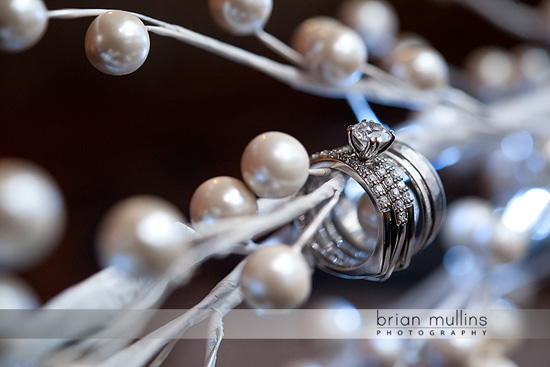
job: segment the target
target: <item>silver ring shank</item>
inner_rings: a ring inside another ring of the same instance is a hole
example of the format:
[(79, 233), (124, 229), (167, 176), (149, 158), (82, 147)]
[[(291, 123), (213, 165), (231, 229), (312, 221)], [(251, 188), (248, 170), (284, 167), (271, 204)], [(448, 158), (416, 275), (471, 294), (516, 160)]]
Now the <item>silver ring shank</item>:
[[(411, 257), (427, 245), (438, 231), (445, 209), (445, 197), (442, 185), (436, 172), (428, 161), (416, 151), (402, 143), (394, 142), (388, 150), (371, 160), (363, 162), (357, 159), (351, 148), (347, 147), (326, 151), (313, 155), (311, 161), (311, 168), (330, 168), (334, 174), (343, 174), (349, 182), (353, 181), (359, 185), (367, 196), (376, 212), (377, 234), (371, 233), (360, 226), (358, 215), (357, 200), (353, 201), (344, 192), (338, 205), (326, 219), (320, 231), (311, 242), (310, 251), (318, 266), (324, 270), (342, 277), (381, 280), (387, 279), (395, 269), (404, 269), (409, 265)], [(327, 180), (327, 177), (319, 177), (311, 176), (302, 191), (310, 192)], [(310, 221), (315, 214), (314, 210), (303, 215), (298, 221), (299, 226), (303, 226)]]

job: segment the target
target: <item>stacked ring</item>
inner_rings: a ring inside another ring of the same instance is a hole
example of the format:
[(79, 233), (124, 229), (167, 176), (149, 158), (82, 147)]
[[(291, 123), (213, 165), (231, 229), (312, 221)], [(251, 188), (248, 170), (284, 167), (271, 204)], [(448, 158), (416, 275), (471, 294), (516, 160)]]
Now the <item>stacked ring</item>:
[[(413, 255), (428, 245), (438, 232), (445, 212), (446, 204), (444, 189), (438, 174), (426, 158), (413, 149), (395, 139), (394, 133), (379, 123), (372, 121), (364, 121), (348, 127), (348, 146), (316, 153), (311, 158), (311, 169), (324, 168), (326, 174), (310, 176), (301, 193), (310, 193), (336, 174), (344, 175), (347, 184), (338, 202), (308, 246), (308, 250), (318, 267), (333, 274), (349, 278), (364, 278), (374, 280), (385, 280), (396, 270), (407, 268)], [(303, 227), (312, 220), (318, 210), (313, 209), (298, 218), (298, 226)]]

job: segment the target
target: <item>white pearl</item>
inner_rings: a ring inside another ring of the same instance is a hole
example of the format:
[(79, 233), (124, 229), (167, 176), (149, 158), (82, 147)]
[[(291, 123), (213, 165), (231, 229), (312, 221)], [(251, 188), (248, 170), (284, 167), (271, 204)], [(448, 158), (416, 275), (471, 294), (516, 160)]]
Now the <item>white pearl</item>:
[(309, 157), (307, 151), (299, 141), (290, 135), (279, 132), (267, 132), (256, 137), (246, 146), (241, 159), (241, 170), (244, 180), (256, 195), (267, 198), (281, 198), (294, 194), (303, 186), (307, 179), (309, 168)]
[(0, 310), (19, 309), (34, 309), (38, 307), (39, 303), (36, 295), (28, 285), (20, 279), (6, 273), (0, 273)]
[(454, 201), (449, 205), (446, 219), (442, 229), (442, 238), (443, 242), (448, 248), (454, 246), (463, 246), (471, 248), (478, 248), (486, 247), (492, 238), (493, 214), (493, 209), (490, 203), (482, 199), (474, 197), (468, 197)]
[(483, 341), (473, 338), (450, 338), (448, 339), (435, 339), (431, 341), (432, 352), (440, 355), (444, 360), (446, 365), (463, 365), (470, 360), (473, 355), (478, 351)]
[(255, 308), (268, 309), (288, 309), (297, 307), (308, 299), (311, 289), (311, 269), (302, 253), (287, 245), (276, 245), (258, 249), (249, 256), (243, 269), (240, 282), (241, 288), (248, 305)]
[(522, 311), (512, 302), (506, 299), (500, 299), (488, 308), (499, 311), (494, 313), (488, 323), (488, 335), (491, 339), (483, 339), (483, 346), (485, 350), (504, 354), (508, 354), (517, 348), (521, 343), (523, 339), (523, 334), (525, 326), (525, 320)]
[(391, 58), (389, 68), (391, 74), (422, 89), (432, 89), (445, 87), (449, 84), (448, 75), (448, 66), (442, 55), (430, 46), (409, 44), (411, 45), (398, 47), (391, 54)]
[(173, 261), (184, 254), (186, 248), (184, 240), (185, 236), (177, 222), (184, 222), (184, 217), (177, 208), (163, 199), (151, 196), (136, 196), (123, 200), (110, 209), (101, 222), (97, 237), (97, 246), (102, 266), (114, 266), (127, 273), (134, 274), (155, 274), (167, 269)]
[(294, 49), (304, 55), (305, 67), (321, 79), (331, 84), (344, 85), (357, 81), (361, 75), (361, 69), (367, 59), (367, 49), (361, 37), (352, 29), (331, 18), (325, 17), (315, 17), (302, 22), (293, 33), (291, 44)]
[(248, 35), (252, 34), (257, 30), (263, 28), (271, 14), (272, 8), (272, 0), (209, 0), (209, 6), (211, 15), (218, 25), (230, 33), (237, 35)]
[(356, 30), (363, 39), (370, 53), (376, 56), (381, 56), (389, 52), (395, 39), (399, 26), (398, 18), (392, 5), (386, 1), (382, 0), (351, 0), (343, 3), (339, 10), (338, 17), (343, 23)]
[(506, 263), (520, 259), (526, 255), (530, 241), (530, 236), (525, 232), (518, 232), (511, 229), (502, 223), (500, 219), (494, 219), (492, 238), (490, 244), (490, 249), (494, 257), (494, 262), (499, 263)]
[(0, 0), (0, 50), (10, 52), (16, 52), (25, 50), (36, 44), (42, 37), (46, 30), (48, 22), (47, 9), (42, 0)]
[(550, 78), (550, 55), (547, 49), (540, 47), (529, 45), (521, 45), (513, 49), (512, 52), (517, 61), (517, 71), (519, 74), (519, 81), (527, 87), (536, 86), (548, 81)]
[(475, 51), (468, 56), (465, 63), (465, 69), (473, 84), (477, 91), (477, 94), (484, 100), (493, 99), (510, 92), (517, 79), (517, 64), (509, 51), (498, 47), (484, 47)]
[(308, 305), (309, 312), (304, 315), (301, 327), (308, 336), (310, 335), (317, 338), (309, 340), (307, 345), (311, 355), (334, 355), (348, 345), (351, 339), (356, 339), (362, 337), (362, 327), (363, 327), (361, 315), (357, 309), (348, 301), (344, 299), (336, 297), (331, 297), (316, 300)]
[(368, 357), (369, 361), (373, 361), (372, 365), (389, 366), (393, 366), (398, 359), (404, 354), (404, 344), (402, 340), (398, 339), (383, 339), (365, 339), (363, 343), (363, 351)]
[(193, 225), (198, 232), (205, 234), (220, 219), (251, 215), (256, 214), (257, 210), (256, 198), (253, 194), (243, 182), (235, 178), (224, 176), (209, 179), (200, 185), (193, 194), (190, 203), (190, 215)]
[(125, 75), (136, 71), (145, 61), (148, 55), (150, 47), (149, 35), (145, 26), (141, 20), (132, 14), (122, 11), (109, 11), (97, 17), (90, 25), (86, 33), (85, 44), (86, 55), (93, 66), (104, 73), (112, 75)]
[(50, 175), (41, 168), (30, 162), (24, 160), (12, 158), (0, 159), (0, 266), (16, 269), (26, 269), (38, 263), (51, 253), (63, 233), (65, 222), (65, 209), (63, 199), (58, 187)]

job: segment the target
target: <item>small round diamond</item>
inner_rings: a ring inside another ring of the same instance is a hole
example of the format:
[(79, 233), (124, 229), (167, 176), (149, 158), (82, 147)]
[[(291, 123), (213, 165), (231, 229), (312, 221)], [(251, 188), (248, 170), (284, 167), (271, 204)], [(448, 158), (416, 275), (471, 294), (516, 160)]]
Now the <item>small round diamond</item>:
[(398, 188), (394, 188), (392, 189), (391, 190), (391, 195), (396, 198), (398, 198), (400, 195), (401, 194), (399, 189)]
[(391, 177), (387, 177), (384, 181), (384, 183), (388, 186), (392, 186), (394, 181), (393, 180)]
[(384, 206), (385, 206), (389, 205), (390, 201), (389, 201), (388, 197), (384, 196), (381, 196), (378, 200), (381, 205)]
[(406, 212), (399, 212), (398, 215), (398, 220), (400, 223), (404, 223), (407, 222), (408, 218), (408, 216)]
[(404, 202), (401, 200), (397, 200), (395, 203), (395, 207), (400, 209), (404, 208)]
[(401, 182), (398, 182), (397, 186), (400, 190), (404, 190), (406, 187), (405, 183), (403, 181), (399, 181)]
[(367, 180), (369, 183), (373, 183), (378, 181), (378, 180), (377, 176), (372, 173), (371, 173), (367, 176)]
[(381, 167), (380, 166), (377, 170), (377, 174), (381, 176), (387, 175), (386, 174), (387, 172), (385, 168)]
[(374, 187), (374, 191), (375, 191), (377, 195), (379, 195), (383, 194), (385, 190), (384, 189), (382, 185), (378, 184)]

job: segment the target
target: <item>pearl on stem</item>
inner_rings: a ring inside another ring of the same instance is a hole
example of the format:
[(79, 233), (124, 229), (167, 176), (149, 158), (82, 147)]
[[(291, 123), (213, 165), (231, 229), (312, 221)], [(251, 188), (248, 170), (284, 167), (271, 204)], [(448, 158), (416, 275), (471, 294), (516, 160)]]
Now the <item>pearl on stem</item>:
[(338, 18), (346, 25), (356, 30), (363, 39), (370, 53), (376, 56), (382, 56), (389, 52), (394, 42), (399, 26), (399, 20), (392, 5), (386, 1), (382, 0), (351, 0), (343, 3), (338, 12)]
[(88, 59), (93, 66), (104, 73), (112, 75), (124, 75), (129, 74), (137, 70), (145, 61), (148, 55), (150, 47), (150, 42), (148, 32), (145, 26), (141, 20), (135, 16), (127, 12), (121, 11), (108, 11), (95, 18), (87, 30), (85, 41), (85, 48)]
[(47, 172), (33, 163), (21, 159), (11, 158), (0, 159), (0, 266), (16, 269), (26, 269), (38, 263), (51, 253), (63, 233), (65, 222), (65, 209), (63, 199), (57, 185)]
[(43, 1), (39, 0), (0, 0), (0, 50), (8, 52), (16, 52), (23, 51), (35, 45), (42, 37), (46, 30), (48, 22), (47, 9)]
[(518, 81), (522, 87), (531, 87), (538, 86), (546, 82), (550, 79), (550, 54), (547, 49), (532, 45), (522, 45), (515, 47), (512, 51), (512, 55), (516, 58), (518, 77)]
[(253, 194), (243, 182), (235, 178), (224, 176), (218, 176), (210, 179), (201, 184), (195, 191), (192, 196), (190, 203), (190, 214), (191, 220), (196, 230), (205, 234), (219, 219), (222, 219), (256, 214), (257, 210), (257, 205), (256, 198)]
[(398, 47), (392, 51), (389, 65), (389, 69), (391, 74), (422, 89), (433, 89), (445, 87), (449, 84), (448, 75), (448, 66), (442, 55), (430, 46), (417, 44), (409, 44), (411, 45)]
[(8, 273), (0, 273), (0, 310), (21, 309), (35, 309), (39, 304), (37, 297), (33, 290), (22, 280)]
[(209, 6), (210, 12), (214, 20), (220, 27), (229, 32), (236, 35), (248, 35), (253, 34), (257, 29), (262, 29), (271, 14), (273, 4), (271, 0), (209, 0)]
[(478, 95), (484, 100), (489, 100), (509, 93), (517, 79), (517, 63), (511, 53), (504, 49), (495, 46), (478, 48), (466, 58), (465, 69)]
[(474, 197), (467, 197), (455, 201), (450, 204), (447, 213), (447, 217), (443, 225), (442, 232), (442, 239), (444, 244), (449, 248), (453, 246), (463, 246), (471, 248), (478, 248), (486, 247), (490, 241), (492, 236), (493, 216), (493, 208), (489, 202), (480, 198)]
[(342, 351), (346, 346), (350, 345), (351, 340), (360, 338), (364, 326), (362, 320), (360, 312), (348, 301), (342, 298), (336, 297), (329, 297), (318, 299), (308, 304), (309, 312), (304, 315), (301, 327), (307, 335), (315, 336), (318, 339), (312, 339), (307, 341), (308, 350), (310, 355), (321, 356), (333, 356)]
[(185, 236), (177, 223), (184, 221), (184, 217), (177, 208), (163, 199), (152, 196), (133, 196), (120, 202), (110, 209), (101, 222), (97, 237), (97, 247), (101, 262), (105, 266), (115, 266), (126, 273), (143, 275), (160, 273), (171, 265), (173, 261), (184, 254), (185, 248)]
[(256, 137), (246, 146), (241, 159), (241, 170), (244, 180), (257, 196), (267, 198), (280, 198), (289, 196), (296, 193), (304, 184), (307, 180), (309, 168), (309, 157), (307, 151), (299, 141), (290, 135), (279, 132), (267, 132)]
[(258, 249), (249, 256), (243, 269), (240, 282), (241, 289), (248, 305), (255, 308), (266, 309), (288, 309), (297, 307), (308, 299), (311, 289), (311, 269), (301, 252), (287, 245), (276, 245)]
[(367, 49), (362, 39), (356, 31), (342, 24), (335, 19), (321, 16), (308, 19), (300, 24), (293, 33), (291, 40), (291, 46), (304, 56), (305, 67), (316, 76), (328, 83), (338, 85), (346, 85), (357, 81), (361, 75), (361, 69), (367, 59)]

